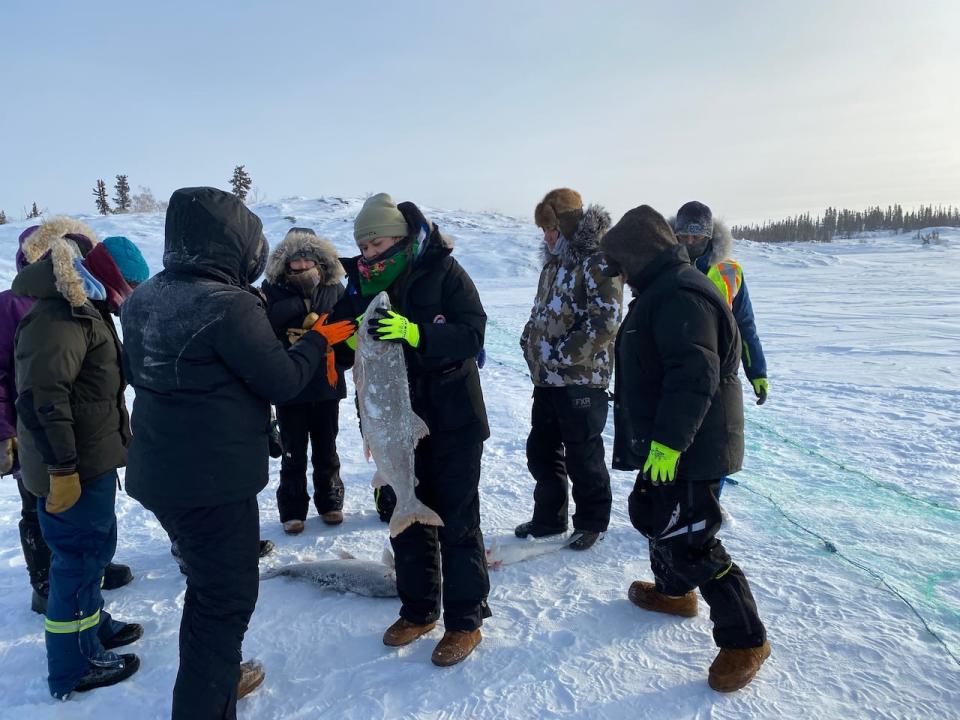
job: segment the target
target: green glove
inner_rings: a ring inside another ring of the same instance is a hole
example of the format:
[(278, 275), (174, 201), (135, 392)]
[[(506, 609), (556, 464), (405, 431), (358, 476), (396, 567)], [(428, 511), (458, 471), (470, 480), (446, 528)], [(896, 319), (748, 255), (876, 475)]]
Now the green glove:
[(406, 341), (411, 347), (416, 348), (420, 343), (420, 334), (419, 327), (403, 316), (392, 310), (387, 310), (379, 307), (375, 312), (374, 319), (376, 324), (370, 328), (369, 332), (375, 339), (398, 342)]
[[(347, 346), (352, 350), (355, 351), (357, 346), (357, 334), (356, 332), (352, 335), (345, 341)], [(356, 322), (358, 329), (362, 325), (364, 314), (361, 314), (356, 317)]]
[(657, 442), (653, 441), (650, 446), (650, 450), (642, 471), (647, 474), (653, 484), (670, 483), (675, 480), (677, 467), (681, 453)]
[(769, 391), (769, 383), (768, 379), (764, 377), (760, 377), (752, 380), (751, 382), (755, 393), (758, 399), (756, 403), (758, 405), (764, 404), (767, 398)]

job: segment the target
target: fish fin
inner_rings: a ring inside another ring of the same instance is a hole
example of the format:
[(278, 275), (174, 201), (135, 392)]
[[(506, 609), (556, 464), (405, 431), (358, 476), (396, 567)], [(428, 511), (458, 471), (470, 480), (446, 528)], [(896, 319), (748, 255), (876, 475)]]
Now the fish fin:
[(395, 559), (393, 553), (389, 547), (385, 547), (382, 554), (381, 558), (381, 562), (389, 568), (391, 569), (395, 569)]
[(503, 563), (500, 554), (500, 543), (499, 538), (494, 538), (489, 548), (485, 549), (485, 556), (488, 568), (495, 570), (500, 569)]
[(411, 506), (405, 513), (401, 514), (395, 510), (389, 524), (390, 536), (395, 537), (411, 526), (415, 523), (431, 526), (444, 526), (444, 523), (437, 513), (419, 501), (415, 499)]
[(367, 462), (369, 462), (372, 456), (372, 453), (368, 443), (364, 437), (363, 444), (363, 448), (364, 456)]
[(415, 448), (419, 441), (426, 437), (430, 434), (429, 429), (424, 420), (414, 413), (414, 418), (412, 422), (412, 441)]
[(339, 550), (336, 554), (338, 555), (340, 559), (345, 560), (356, 560), (357, 558), (349, 552), (343, 550)]
[(374, 474), (371, 483), (372, 488), (377, 488), (389, 485), (389, 483), (383, 476), (378, 469)]

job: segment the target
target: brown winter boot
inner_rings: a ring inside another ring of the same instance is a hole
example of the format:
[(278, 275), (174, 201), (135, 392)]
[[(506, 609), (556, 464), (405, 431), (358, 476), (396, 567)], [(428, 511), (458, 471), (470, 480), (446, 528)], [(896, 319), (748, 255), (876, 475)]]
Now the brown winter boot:
[(321, 517), (324, 523), (328, 525), (340, 525), (344, 520), (344, 516), (342, 511), (338, 510), (332, 510), (322, 514)]
[(771, 650), (769, 643), (765, 641), (763, 645), (758, 647), (742, 649), (722, 648), (709, 669), (708, 682), (709, 686), (716, 691), (726, 693), (738, 690), (750, 683), (757, 673), (764, 661), (770, 656)]
[(470, 631), (446, 631), (443, 637), (434, 650), (431, 659), (434, 664), (441, 667), (447, 667), (457, 664), (470, 655), (482, 639), (480, 629)]
[(238, 685), (238, 689), (237, 696), (238, 700), (244, 697), (261, 685), (265, 678), (265, 671), (263, 666), (258, 660), (252, 660), (240, 664), (241, 676)]
[(413, 623), (401, 617), (387, 629), (383, 636), (383, 643), (388, 646), (393, 647), (399, 647), (407, 645), (423, 635), (431, 631), (435, 627), (436, 622), (421, 625)]
[(685, 617), (696, 617), (698, 612), (698, 601), (695, 591), (690, 591), (682, 596), (676, 597), (666, 595), (656, 591), (654, 583), (643, 581), (636, 581), (631, 584), (628, 593), (628, 597), (632, 603), (646, 610)]
[(295, 519), (283, 522), (283, 529), (286, 534), (294, 535), (302, 533), (305, 527), (304, 521)]

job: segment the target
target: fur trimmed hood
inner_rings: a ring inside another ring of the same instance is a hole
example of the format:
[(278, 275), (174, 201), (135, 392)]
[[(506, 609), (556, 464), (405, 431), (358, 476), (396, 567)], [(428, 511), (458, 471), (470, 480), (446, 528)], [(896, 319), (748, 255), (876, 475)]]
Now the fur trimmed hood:
[(75, 308), (83, 306), (87, 302), (88, 298), (83, 279), (74, 262), (82, 256), (74, 241), (64, 238), (55, 238), (49, 249), (49, 256), (28, 265), (15, 277), (12, 288), (15, 294), (39, 299), (62, 298)]
[(288, 262), (298, 256), (312, 259), (322, 268), (325, 286), (339, 284), (344, 277), (345, 273), (335, 246), (328, 240), (301, 229), (293, 229), (287, 233), (284, 239), (272, 252), (266, 266), (265, 277), (271, 284), (279, 284), (283, 279)]
[[(94, 231), (86, 224), (78, 220), (64, 216), (57, 216), (41, 223), (37, 230), (29, 234), (23, 241), (22, 248), (24, 256), (28, 263), (33, 263), (37, 261), (51, 249), (55, 240), (67, 237), (74, 242), (78, 250), (84, 254), (100, 241)], [(83, 242), (80, 236), (88, 240), (91, 247), (82, 248)]]
[[(730, 259), (733, 248), (733, 240), (731, 232), (725, 223), (721, 220), (713, 219), (713, 235), (707, 246), (706, 254), (709, 253), (708, 264), (712, 266), (725, 259)], [(676, 214), (667, 219), (671, 229), (676, 230)], [(696, 262), (697, 258), (691, 258), (692, 262)]]
[[(578, 224), (572, 238), (566, 238), (566, 244), (561, 253), (560, 259), (564, 266), (569, 267), (580, 263), (587, 257), (599, 251), (600, 241), (612, 224), (610, 215), (601, 205), (591, 204), (586, 209)], [(556, 257), (550, 251), (544, 242), (541, 252), (544, 266)]]

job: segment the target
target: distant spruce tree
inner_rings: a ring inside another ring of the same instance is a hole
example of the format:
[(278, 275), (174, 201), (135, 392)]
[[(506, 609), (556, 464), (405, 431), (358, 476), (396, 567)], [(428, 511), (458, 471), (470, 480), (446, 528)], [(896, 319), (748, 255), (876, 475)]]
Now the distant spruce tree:
[(114, 187), (116, 192), (114, 199), (116, 207), (115, 213), (125, 213), (129, 212), (131, 205), (130, 188), (127, 176), (121, 174), (116, 176), (116, 183)]
[(34, 201), (32, 205), (31, 211), (26, 215), (27, 219), (32, 219), (40, 217), (41, 213), (35, 201)]
[(252, 185), (252, 180), (250, 176), (245, 170), (245, 165), (239, 165), (234, 168), (233, 176), (230, 182), (232, 187), (233, 194), (245, 202), (248, 193)]
[(767, 221), (760, 225), (744, 225), (731, 227), (731, 233), (737, 238), (765, 242), (829, 242), (836, 236), (847, 239), (860, 232), (883, 231), (908, 232), (937, 226), (960, 227), (960, 208), (926, 205), (922, 205), (916, 210), (905, 213), (901, 205), (897, 204), (883, 208), (876, 206), (857, 211), (828, 207), (821, 216), (812, 219), (808, 213), (775, 221)]
[(0, 211), (0, 225), (8, 224), (7, 223), (7, 218), (4, 211)]
[(94, 190), (94, 195), (98, 212), (102, 215), (107, 215), (112, 213), (107, 196), (107, 191), (104, 180), (99, 179)]

